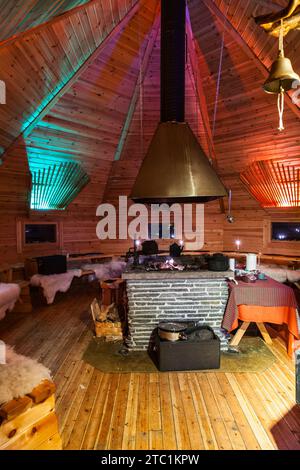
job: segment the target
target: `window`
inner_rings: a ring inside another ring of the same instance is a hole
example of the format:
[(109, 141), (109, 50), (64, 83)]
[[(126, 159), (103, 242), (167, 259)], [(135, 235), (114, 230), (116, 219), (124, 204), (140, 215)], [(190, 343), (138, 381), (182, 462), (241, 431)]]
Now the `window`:
[(169, 225), (160, 223), (158, 224), (149, 224), (148, 227), (148, 235), (149, 239), (155, 240), (158, 239), (170, 239), (174, 238), (175, 231), (174, 229), (174, 225)]
[(31, 244), (52, 243), (57, 243), (57, 224), (24, 224), (25, 236), (25, 244)]
[(300, 241), (300, 222), (272, 222), (271, 227), (271, 237), (272, 241), (282, 241), (291, 242)]

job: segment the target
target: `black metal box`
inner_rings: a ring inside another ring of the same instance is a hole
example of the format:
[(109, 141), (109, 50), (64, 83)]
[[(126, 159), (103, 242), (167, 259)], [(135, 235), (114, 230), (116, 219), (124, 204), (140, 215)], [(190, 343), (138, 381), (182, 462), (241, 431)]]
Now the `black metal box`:
[(52, 255), (54, 256), (36, 257), (38, 269), (38, 273), (44, 275), (48, 275), (66, 273), (67, 269), (67, 260), (66, 256), (62, 255)]
[(153, 355), (157, 366), (160, 371), (173, 371), (196, 370), (220, 369), (220, 339), (214, 334), (213, 339), (207, 340), (181, 340), (174, 342), (163, 340), (161, 340), (157, 332), (154, 333)]

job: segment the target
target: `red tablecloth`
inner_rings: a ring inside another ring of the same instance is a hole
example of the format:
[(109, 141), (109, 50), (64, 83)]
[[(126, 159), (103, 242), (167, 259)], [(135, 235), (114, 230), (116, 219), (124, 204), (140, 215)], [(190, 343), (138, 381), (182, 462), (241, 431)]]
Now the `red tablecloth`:
[(261, 311), (261, 315), (258, 317), (259, 307), (285, 307), (296, 310), (297, 308), (297, 303), (293, 289), (272, 279), (268, 278), (265, 280), (259, 280), (254, 283), (246, 283), (238, 280), (238, 286), (232, 282), (229, 283), (230, 293), (229, 298), (225, 312), (222, 327), (230, 331), (237, 325), (237, 321), (239, 317), (239, 306), (253, 306), (250, 317), (253, 313), (255, 318), (261, 318), (260, 320), (251, 320), (256, 321), (267, 322), (281, 324), (286, 322), (281, 320), (285, 318), (286, 313), (280, 313), (278, 309), (273, 311), (273, 313), (269, 311), (264, 320), (263, 309)]
[(254, 283), (245, 283), (239, 280), (237, 285), (231, 282), (229, 285), (230, 289), (230, 293), (228, 302), (224, 317), (222, 326), (230, 332), (238, 327), (238, 320), (249, 322), (282, 324), (286, 324), (289, 330), (288, 353), (292, 357), (294, 338), (299, 339), (299, 333), (297, 317), (297, 303), (293, 289), (272, 279), (268, 278), (267, 280)]

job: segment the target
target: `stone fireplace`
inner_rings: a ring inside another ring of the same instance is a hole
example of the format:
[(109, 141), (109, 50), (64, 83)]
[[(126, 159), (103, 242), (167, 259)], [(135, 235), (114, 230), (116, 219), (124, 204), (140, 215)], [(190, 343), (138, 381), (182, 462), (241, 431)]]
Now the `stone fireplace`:
[(151, 335), (153, 331), (161, 321), (199, 321), (204, 324), (211, 326), (221, 341), (221, 350), (228, 350), (228, 341), (226, 334), (222, 331), (221, 326), (228, 298), (228, 286), (225, 277), (231, 276), (232, 272), (213, 272), (209, 271), (187, 272), (133, 272), (125, 272), (123, 276), (127, 283), (127, 291), (129, 307), (128, 320), (129, 334), (127, 346), (131, 350), (144, 350), (148, 348)]

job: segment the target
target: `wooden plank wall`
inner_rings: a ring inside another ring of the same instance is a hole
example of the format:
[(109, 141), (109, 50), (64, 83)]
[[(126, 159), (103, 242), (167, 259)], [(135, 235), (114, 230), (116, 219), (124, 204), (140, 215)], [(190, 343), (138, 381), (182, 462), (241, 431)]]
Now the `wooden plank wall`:
[[(121, 32), (113, 38), (101, 54), (72, 87), (69, 92), (65, 94), (26, 140), (20, 139), (10, 148), (0, 172), (1, 181), (6, 182), (0, 188), (1, 202), (0, 210), (4, 218), (5, 233), (1, 233), (0, 252), (1, 260), (15, 261), (23, 258), (16, 254), (16, 217), (28, 217), (28, 208), (27, 199), (30, 186), (30, 176), (27, 163), (24, 170), (24, 165), (28, 157), (32, 165), (38, 165), (42, 157), (44, 164), (51, 163), (57, 159), (80, 161), (92, 179), (90, 183), (64, 213), (30, 215), (35, 220), (63, 220), (64, 252), (84, 251), (100, 251), (99, 242), (96, 237), (96, 208), (103, 198), (104, 189), (109, 175), (123, 125), (138, 76), (139, 70), (139, 57), (143, 55), (152, 26), (156, 16), (158, 0), (143, 0), (138, 11)], [(19, 174), (16, 193), (11, 194), (11, 186), (8, 177), (15, 181)], [(34, 254), (45, 254), (41, 251), (34, 250)], [(128, 6), (134, 3), (127, 1)]]
[(52, 19), (54, 17), (62, 14), (67, 11), (84, 4), (91, 0), (59, 0), (55, 2), (52, 0), (22, 0), (22, 2), (8, 2), (5, 0), (0, 0), (1, 15), (4, 20), (2, 23), (0, 39), (1, 41), (9, 38), (15, 35), (25, 31)]
[(0, 153), (7, 149), (49, 102), (60, 89), (72, 76), (105, 39), (136, 2), (132, 0), (119, 0), (112, 5), (110, 0), (97, 0), (91, 4), (83, 6), (67, 17), (56, 18), (51, 22), (32, 30), (8, 43), (0, 43), (0, 59), (2, 66), (1, 79), (6, 83), (7, 91), (7, 104), (0, 107)]
[[(129, 194), (159, 119), (159, 36), (153, 48), (143, 87), (143, 99), (138, 101), (120, 161), (113, 161), (139, 73), (140, 56), (144, 53), (157, 13), (158, 0), (143, 0), (137, 16), (131, 20), (119, 38), (115, 38), (65, 95), (58, 102), (25, 141), (21, 139), (11, 146), (4, 164), (0, 168), (0, 260), (16, 261), (23, 258), (16, 253), (16, 217), (27, 217), (27, 197), (30, 186), (30, 177), (26, 160), (28, 151), (33, 162), (38, 162), (40, 157), (50, 162), (57, 157), (80, 161), (91, 177), (91, 182), (76, 199), (65, 213), (42, 215), (50, 220), (63, 220), (63, 249), (67, 252), (91, 252), (95, 251), (124, 253), (131, 244), (128, 240), (121, 243), (100, 242), (96, 237), (96, 208), (102, 200), (116, 202), (118, 195)], [(217, 202), (206, 205), (205, 236), (205, 248), (212, 251), (233, 250), (236, 238), (241, 239), (243, 251), (264, 251), (265, 224), (272, 218), (281, 219), (287, 217), (287, 211), (264, 211), (248, 193), (239, 179), (240, 172), (256, 159), (280, 158), (288, 160), (299, 156), (299, 123), (297, 114), (288, 107), (285, 114), (286, 131), (279, 134), (275, 100), (261, 91), (264, 78), (263, 70), (252, 57), (247, 48), (253, 49), (264, 67), (268, 67), (276, 51), (276, 42), (255, 25), (252, 18), (257, 2), (232, 0), (227, 13), (225, 3), (218, 0), (214, 3), (227, 14), (241, 38), (238, 42), (227, 27), (224, 37), (225, 45), (216, 122), (215, 145), (219, 173), (227, 187), (233, 190), (233, 212), (236, 222), (229, 225)], [(116, 16), (112, 15), (110, 0), (98, 0), (65, 19), (61, 18), (37, 30), (31, 31), (0, 49), (0, 57), (5, 65), (1, 79), (7, 79), (9, 104), (0, 108), (0, 146), (5, 149), (12, 143), (27, 118), (32, 114), (61, 79), (73, 73), (80, 59), (89, 55), (113, 27), (115, 21), (133, 5), (133, 1), (113, 1)], [(201, 1), (189, 0), (192, 29), (200, 51), (199, 67), (211, 125), (213, 120), (223, 30), (217, 17)], [(205, 148), (204, 134), (191, 71), (189, 65), (187, 84), (187, 120)], [(295, 46), (298, 32), (293, 32), (287, 39), (287, 49), (297, 69), (299, 61)], [(287, 254), (296, 254), (288, 247), (266, 247)], [(97, 22), (98, 14), (102, 7), (106, 13), (104, 24)], [(299, 217), (298, 210), (288, 216)], [(30, 80), (34, 71), (37, 81)], [(36, 221), (41, 215), (31, 215)], [(82, 51), (83, 37), (86, 48)]]

